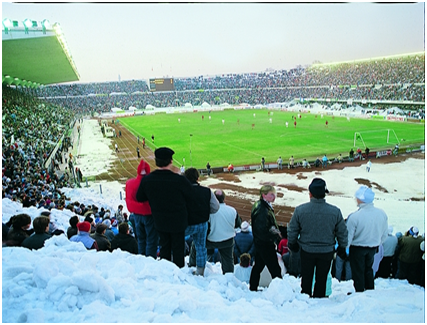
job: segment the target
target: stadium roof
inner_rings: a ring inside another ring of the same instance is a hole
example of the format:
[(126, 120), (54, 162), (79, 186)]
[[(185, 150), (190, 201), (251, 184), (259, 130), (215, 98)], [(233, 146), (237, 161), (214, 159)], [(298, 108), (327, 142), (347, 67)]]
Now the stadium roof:
[(19, 85), (29, 87), (67, 82), (78, 81), (80, 77), (69, 50), (59, 24), (55, 23), (52, 27), (45, 21), (42, 22), (32, 21), (26, 25), (17, 21), (12, 21), (5, 19), (3, 20), (2, 41), (2, 84)]

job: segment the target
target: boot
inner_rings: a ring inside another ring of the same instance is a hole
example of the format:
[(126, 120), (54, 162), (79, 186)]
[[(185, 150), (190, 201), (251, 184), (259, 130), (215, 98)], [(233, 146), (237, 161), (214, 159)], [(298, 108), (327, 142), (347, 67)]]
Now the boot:
[(203, 267), (196, 267), (196, 272), (195, 274), (197, 275), (204, 276), (204, 272), (205, 268)]

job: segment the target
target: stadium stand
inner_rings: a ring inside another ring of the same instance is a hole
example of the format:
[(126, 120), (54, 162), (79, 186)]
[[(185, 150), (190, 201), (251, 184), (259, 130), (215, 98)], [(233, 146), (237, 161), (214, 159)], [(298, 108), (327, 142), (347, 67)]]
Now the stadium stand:
[(99, 112), (107, 112), (116, 107), (124, 109), (131, 107), (143, 109), (149, 105), (156, 107), (170, 107), (181, 106), (185, 104), (200, 105), (204, 102), (214, 105), (225, 103), (233, 104), (266, 105), (271, 103), (286, 102), (302, 98), (315, 100), (319, 102), (330, 100), (355, 100), (376, 101), (377, 107), (386, 107), (385, 101), (399, 101), (402, 107), (410, 109), (423, 107), (425, 102), (425, 53), (405, 57), (389, 58), (332, 65), (315, 65), (305, 68), (300, 67), (296, 69), (244, 74), (229, 74), (220, 76), (185, 78), (175, 78), (176, 91), (168, 92), (150, 92), (145, 80), (136, 80), (116, 82), (63, 85), (55, 85), (36, 88), (22, 88), (31, 95), (43, 98), (57, 105), (70, 108), (83, 107), (93, 107)]

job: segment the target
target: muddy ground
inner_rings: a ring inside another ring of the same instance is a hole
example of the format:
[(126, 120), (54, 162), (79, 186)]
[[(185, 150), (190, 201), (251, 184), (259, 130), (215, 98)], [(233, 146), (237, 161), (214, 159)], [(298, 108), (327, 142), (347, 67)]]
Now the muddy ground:
[[(118, 144), (119, 151), (117, 154), (119, 159), (116, 161), (108, 172), (96, 177), (97, 180), (118, 181), (123, 184), (130, 178), (136, 177), (136, 171), (140, 160), (137, 156), (136, 148), (139, 147), (141, 158), (145, 160), (149, 163), (152, 170), (156, 168), (154, 160), (154, 154), (151, 149), (142, 147), (142, 138), (138, 144), (137, 138), (126, 129), (119, 124), (113, 125), (109, 123), (116, 131), (117, 135), (121, 130), (121, 136), (114, 138), (110, 149), (114, 150), (114, 143)], [(233, 183), (219, 183), (212, 186), (213, 189), (220, 189), (232, 191), (233, 195), (228, 195), (226, 199), (227, 204), (236, 208), (243, 220), (250, 220), (250, 213), (253, 202), (249, 199), (244, 199), (245, 194), (259, 195), (259, 188), (250, 189), (239, 186), (240, 179), (237, 176), (242, 172), (237, 172), (233, 174), (225, 173), (217, 173), (210, 177), (215, 177), (219, 180)], [(375, 161), (376, 164), (385, 164), (399, 162), (403, 161), (409, 158), (414, 158), (425, 159), (424, 152), (418, 152), (416, 153), (404, 153), (397, 156), (383, 156)], [(294, 208), (275, 204), (274, 206), (277, 223), (284, 226), (291, 218)], [(317, 168), (305, 169), (298, 167), (291, 169), (284, 168), (283, 170), (271, 169), (268, 173), (280, 174), (285, 173), (292, 174), (299, 178), (306, 178), (305, 173), (314, 171)], [(367, 162), (363, 160), (356, 160), (353, 162), (333, 163), (332, 165), (328, 165), (328, 169), (341, 169), (351, 166), (359, 166)], [(367, 179), (357, 178), (356, 180), (359, 184), (374, 187), (379, 190), (387, 191), (378, 184), (372, 183)], [(289, 190), (302, 192), (307, 189), (301, 188), (294, 185), (280, 184), (276, 185)], [(320, 174), (322, 167), (318, 168)], [(177, 167), (174, 171), (179, 172)]]

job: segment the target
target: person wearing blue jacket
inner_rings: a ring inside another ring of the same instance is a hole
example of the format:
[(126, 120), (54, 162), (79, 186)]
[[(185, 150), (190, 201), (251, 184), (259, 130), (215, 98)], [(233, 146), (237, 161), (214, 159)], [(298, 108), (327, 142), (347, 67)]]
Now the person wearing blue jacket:
[[(238, 263), (240, 263), (240, 256), (245, 253), (251, 254), (250, 255), (250, 256), (254, 257), (255, 250), (254, 239), (252, 233), (249, 229), (249, 224), (247, 221), (243, 221), (241, 225), (241, 231), (237, 233), (234, 239), (235, 243), (234, 248), (234, 255), (237, 260)], [(253, 261), (253, 257), (251, 260)]]

